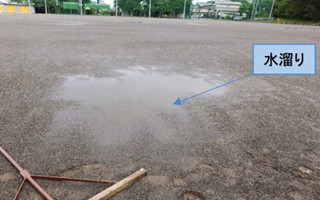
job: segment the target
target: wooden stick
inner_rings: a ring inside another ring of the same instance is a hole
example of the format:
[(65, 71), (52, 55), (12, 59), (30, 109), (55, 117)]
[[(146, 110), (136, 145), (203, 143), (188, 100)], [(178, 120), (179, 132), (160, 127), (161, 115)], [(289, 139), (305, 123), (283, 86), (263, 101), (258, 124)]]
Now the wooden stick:
[(109, 198), (123, 190), (132, 184), (136, 181), (143, 177), (147, 172), (145, 169), (141, 168), (141, 169), (127, 177), (101, 192), (90, 198), (89, 200), (105, 200)]

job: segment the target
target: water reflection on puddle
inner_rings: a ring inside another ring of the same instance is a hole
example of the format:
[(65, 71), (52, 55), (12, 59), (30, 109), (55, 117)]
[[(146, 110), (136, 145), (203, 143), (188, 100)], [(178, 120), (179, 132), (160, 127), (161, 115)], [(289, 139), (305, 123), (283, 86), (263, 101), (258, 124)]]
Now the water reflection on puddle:
[[(131, 139), (132, 134), (137, 134), (141, 130), (146, 128), (158, 139), (164, 142), (176, 139), (181, 133), (178, 131), (183, 129), (183, 127), (187, 128), (189, 119), (188, 113), (183, 107), (173, 105), (173, 102), (179, 97), (187, 97), (211, 88), (217, 85), (218, 81), (205, 81), (201, 78), (192, 78), (184, 75), (174, 74), (160, 73), (155, 70), (148, 70), (143, 68), (139, 68), (131, 71), (125, 70), (117, 70), (122, 75), (118, 77), (99, 78), (83, 75), (79, 75), (68, 77), (58, 92), (58, 99), (75, 101), (80, 106), (57, 112), (53, 121), (53, 123), (60, 126), (77, 123), (85, 124), (97, 140), (102, 144), (108, 144), (125, 142)], [(205, 96), (213, 98), (213, 95), (222, 95), (225, 90), (221, 89)]]

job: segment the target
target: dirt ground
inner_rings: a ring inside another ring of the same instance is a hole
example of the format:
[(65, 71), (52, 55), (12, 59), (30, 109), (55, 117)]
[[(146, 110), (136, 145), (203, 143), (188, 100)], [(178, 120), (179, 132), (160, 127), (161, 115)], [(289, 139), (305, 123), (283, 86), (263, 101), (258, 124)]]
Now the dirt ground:
[[(319, 55), (320, 27), (203, 20), (180, 20), (87, 16), (41, 15), (0, 15), (0, 145), (24, 168), (33, 174), (112, 180), (120, 180), (142, 167), (148, 170), (148, 175), (111, 199), (167, 199), (260, 199), (292, 199), (297, 200), (320, 199), (320, 76), (252, 76), (187, 101), (181, 107), (172, 104), (179, 97), (184, 98), (252, 73), (252, 43), (317, 43), (317, 66), (320, 66)], [(108, 186), (101, 184), (73, 183), (42, 180), (38, 181), (54, 199), (73, 200), (87, 199)], [(0, 200), (13, 199), (22, 179), (14, 168), (1, 155), (0, 160)], [(40, 195), (27, 184), (21, 194), (21, 199), (41, 199)]]

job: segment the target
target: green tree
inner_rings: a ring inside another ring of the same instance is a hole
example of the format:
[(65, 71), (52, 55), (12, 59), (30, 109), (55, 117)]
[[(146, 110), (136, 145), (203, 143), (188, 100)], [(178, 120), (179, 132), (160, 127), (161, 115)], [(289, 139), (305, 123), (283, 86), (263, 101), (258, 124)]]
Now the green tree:
[(294, 10), (295, 8), (293, 4), (289, 4), (288, 1), (289, 0), (280, 0), (276, 1), (274, 10), (273, 12), (274, 16), (278, 17), (279, 18), (288, 18), (286, 19), (294, 18)]
[[(157, 15), (161, 16), (162, 13), (170, 13), (172, 17), (177, 17), (175, 16), (179, 13), (183, 13), (184, 6), (184, 2), (185, 0), (152, 0), (152, 6), (151, 4), (152, 10), (152, 14), (153, 16)], [(124, 11), (130, 12), (131, 16), (133, 12), (148, 13), (149, 7), (149, 0), (118, 0), (118, 7)], [(191, 7), (192, 3), (192, 0), (186, 0), (186, 12), (187, 17), (190, 12)]]
[(144, 10), (143, 1), (139, 0), (118, 0), (118, 6), (121, 10), (126, 11), (127, 11), (132, 17), (134, 12), (138, 12), (139, 13)]
[[(172, 16), (175, 17), (179, 13), (183, 13), (184, 5), (184, 0), (171, 0)], [(186, 15), (188, 16), (192, 4), (192, 0), (186, 0)]]
[(311, 20), (315, 21), (320, 19), (320, 1), (318, 0), (278, 0), (280, 1), (276, 1), (274, 12), (274, 16), (277, 17), (293, 19), (306, 20)]
[(258, 2), (258, 6), (256, 12), (256, 16), (254, 17), (266, 18), (268, 17), (270, 12), (273, 0), (259, 0)]
[(161, 14), (164, 13), (170, 13), (172, 12), (171, 1), (172, 0), (153, 0), (152, 9), (152, 13), (159, 13), (159, 17), (161, 17)]
[(320, 19), (320, 1), (318, 0), (309, 0), (308, 3), (309, 4), (306, 4), (304, 17), (311, 19), (315, 22), (315, 21)]
[[(61, 13), (63, 9), (62, 7), (62, 3), (67, 0), (58, 0), (58, 8), (56, 5), (56, 0), (46, 0), (47, 2), (47, 9), (48, 13)], [(34, 6), (37, 12), (44, 13), (45, 13), (45, 5), (44, 0), (31, 0), (31, 2)], [(83, 6), (86, 3), (91, 3), (91, 0), (82, 0)], [(68, 2), (80, 2), (77, 0), (68, 0)]]
[(239, 10), (238, 12), (242, 15), (244, 12), (247, 16), (247, 18), (250, 18), (251, 16), (253, 6), (252, 2), (251, 4), (248, 0), (242, 0), (241, 3), (242, 3), (240, 7), (239, 6)]

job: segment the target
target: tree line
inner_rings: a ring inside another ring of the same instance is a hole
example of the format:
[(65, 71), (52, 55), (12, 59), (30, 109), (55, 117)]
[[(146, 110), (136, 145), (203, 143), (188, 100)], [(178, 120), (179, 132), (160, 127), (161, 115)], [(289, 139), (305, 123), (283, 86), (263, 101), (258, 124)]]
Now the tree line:
[[(166, 14), (171, 17), (176, 17), (178, 13), (183, 13), (184, 5), (184, 0), (151, 0), (151, 17), (161, 17), (162, 14)], [(118, 0), (118, 8), (132, 16), (147, 16), (149, 11), (149, 0)], [(56, 5), (56, 0), (47, 0), (47, 4), (48, 12), (51, 13), (62, 12), (62, 2), (79, 2), (79, 0), (58, 0), (58, 8)], [(44, 13), (44, 0), (31, 0), (31, 2), (35, 7), (37, 12)], [(186, 0), (186, 14), (187, 16), (191, 14), (192, 0)], [(82, 3), (91, 3), (91, 0), (82, 0)], [(11, 0), (20, 3), (27, 0)], [(114, 0), (114, 5), (116, 5), (116, 1)]]
[(320, 0), (276, 0), (276, 2), (274, 12), (274, 17), (293, 19), (313, 20), (315, 22), (320, 19)]
[[(272, 15), (275, 18), (295, 19), (302, 20), (311, 20), (315, 21), (320, 20), (320, 0), (275, 0), (274, 9)], [(251, 17), (253, 6), (257, 6), (254, 3), (258, 3), (257, 8), (255, 13), (255, 17), (268, 17), (272, 4), (273, 0), (258, 0), (260, 1), (254, 0), (254, 2), (250, 4), (248, 0), (232, 0), (237, 1), (243, 3), (239, 9), (239, 14), (246, 13), (249, 18)]]
[[(274, 9), (272, 15), (275, 18), (295, 19), (302, 20), (311, 20), (315, 21), (320, 20), (320, 0), (275, 0)], [(178, 13), (183, 13), (184, 5), (184, 0), (151, 0), (151, 13), (152, 17), (161, 17), (163, 13), (171, 17), (176, 17)], [(252, 10), (255, 10), (255, 17), (265, 18), (268, 17), (271, 9), (273, 0), (253, 0), (253, 3), (251, 3), (247, 0), (233, 0), (231, 1), (241, 2), (242, 4), (239, 9), (239, 13), (241, 14), (245, 13), (249, 19), (251, 18)], [(118, 6), (121, 10), (126, 12), (132, 16), (147, 16), (149, 11), (149, 0), (118, 0)], [(58, 0), (58, 7), (56, 7), (56, 0), (47, 0), (47, 6), (50, 13), (62, 11), (62, 2), (66, 1), (71, 2), (79, 2), (79, 0)], [(44, 0), (31, 0), (37, 10), (44, 13)], [(192, 6), (192, 0), (186, 0), (186, 15), (190, 17)], [(22, 2), (26, 0), (11, 0), (21, 4)], [(92, 0), (82, 0), (82, 3), (90, 3)]]
[[(185, 0), (151, 0), (151, 16), (156, 17), (161, 17), (162, 14), (166, 14), (171, 16), (172, 17), (176, 17), (178, 13), (183, 13), (184, 6), (184, 2)], [(134, 16), (147, 16), (149, 11), (149, 0), (118, 0), (118, 6), (121, 10), (127, 12), (129, 15)], [(192, 0), (186, 0), (186, 11), (186, 15), (190, 15), (190, 11), (192, 4)], [(114, 2), (114, 6), (116, 4), (115, 0)]]
[[(78, 0), (46, 0), (47, 9), (48, 13), (62, 13), (63, 9), (62, 6), (63, 2), (74, 2), (78, 3), (80, 1)], [(43, 0), (30, 0), (30, 3), (35, 7), (36, 13), (45, 13), (45, 1)], [(24, 0), (11, 0), (11, 2), (21, 3), (25, 3), (28, 1)], [(93, 1), (89, 0), (82, 0), (83, 5), (86, 3), (90, 3)], [(58, 2), (58, 7), (57, 5)]]

